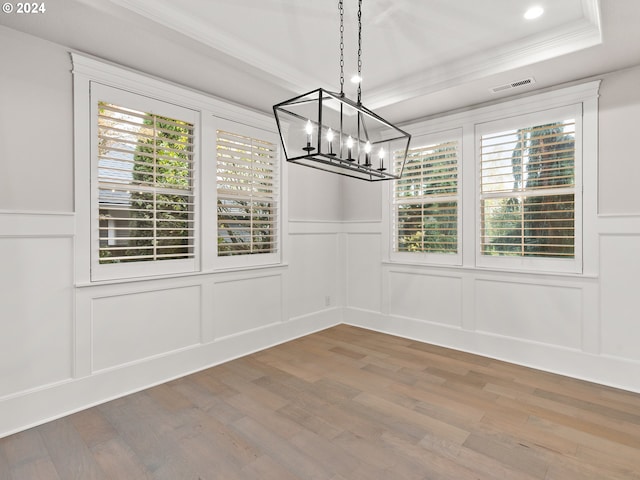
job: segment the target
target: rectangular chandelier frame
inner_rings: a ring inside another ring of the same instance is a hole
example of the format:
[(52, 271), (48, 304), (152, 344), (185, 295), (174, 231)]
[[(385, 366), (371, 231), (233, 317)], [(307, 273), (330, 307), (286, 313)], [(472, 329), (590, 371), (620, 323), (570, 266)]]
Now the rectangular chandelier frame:
[(280, 103), (273, 106), (274, 114), (287, 161), (338, 174), (368, 181), (394, 180), (401, 177), (408, 151), (411, 135), (387, 121), (361, 104), (353, 101), (341, 94), (319, 88)]

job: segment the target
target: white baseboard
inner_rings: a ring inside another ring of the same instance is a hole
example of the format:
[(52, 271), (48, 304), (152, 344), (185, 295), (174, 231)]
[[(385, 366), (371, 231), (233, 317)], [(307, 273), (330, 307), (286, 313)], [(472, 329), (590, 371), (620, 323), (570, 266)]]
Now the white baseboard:
[(343, 323), (385, 333), (497, 359), (567, 376), (640, 393), (640, 363), (608, 356), (590, 354), (575, 350), (482, 332), (465, 330), (409, 318), (393, 316), (351, 308), (338, 307), (299, 317), (247, 332), (219, 339), (210, 343), (101, 372), (90, 376), (70, 380), (0, 399), (0, 438), (73, 413), (234, 359), (318, 331)]
[(247, 332), (219, 339), (213, 342), (182, 350), (147, 360), (100, 372), (86, 377), (69, 380), (0, 399), (0, 438), (108, 401), (166, 382), (305, 335), (342, 323), (342, 308), (333, 308), (281, 322)]
[(480, 355), (545, 371), (634, 392), (640, 393), (640, 363), (626, 359), (603, 355), (596, 355), (573, 349), (478, 331), (472, 331), (424, 321), (351, 308), (344, 308), (344, 323), (401, 337)]

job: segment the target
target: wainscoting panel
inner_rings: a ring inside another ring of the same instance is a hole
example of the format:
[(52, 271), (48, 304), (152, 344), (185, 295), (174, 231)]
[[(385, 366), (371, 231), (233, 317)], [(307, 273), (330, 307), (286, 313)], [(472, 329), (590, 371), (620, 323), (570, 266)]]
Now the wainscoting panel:
[(601, 344), (603, 354), (640, 361), (640, 234), (629, 235), (606, 235), (601, 238)]
[(75, 228), (73, 215), (23, 214), (0, 213), (0, 301), (3, 307), (0, 321), (0, 437), (87, 407), (340, 323), (344, 298), (340, 297), (343, 266), (339, 222), (297, 222), (286, 240), (287, 256), (300, 260), (299, 266), (292, 267), (288, 263), (263, 268), (203, 273), (169, 278), (154, 278), (94, 284), (74, 284), (73, 236)]
[(388, 275), (389, 289), (388, 295), (389, 301), (389, 314), (397, 316), (410, 318), (457, 327), (462, 327), (462, 278), (454, 276), (436, 275), (425, 272), (414, 271), (410, 272), (397, 270), (391, 270)]
[(582, 342), (582, 289), (561, 284), (537, 283), (524, 283), (478, 279), (476, 283), (476, 328), (480, 331), (542, 343), (580, 349)]
[(92, 330), (93, 372), (167, 353), (198, 344), (201, 338), (200, 325), (200, 286), (187, 287), (114, 295), (94, 298), (92, 302)]
[(372, 262), (371, 259), (380, 256), (381, 246), (381, 238), (380, 234), (364, 233), (348, 233), (347, 260), (348, 306), (374, 311), (380, 311), (382, 299), (381, 282), (382, 269), (380, 262)]
[[(28, 231), (5, 232), (16, 236), (0, 237), (0, 351), (0, 397), (65, 380), (72, 376), (73, 298), (73, 242), (71, 238), (40, 236), (37, 227)], [(24, 237), (18, 235), (32, 235)]]
[(215, 304), (214, 308), (215, 330), (215, 338), (222, 338), (248, 331), (257, 329), (282, 321), (282, 274), (272, 274), (262, 276), (216, 281), (214, 289)]
[(309, 224), (296, 223), (290, 236), (289, 243), (290, 248), (289, 253), (289, 318), (296, 318), (340, 305), (339, 286), (342, 267), (339, 263), (339, 243), (337, 229), (339, 225), (325, 223)]

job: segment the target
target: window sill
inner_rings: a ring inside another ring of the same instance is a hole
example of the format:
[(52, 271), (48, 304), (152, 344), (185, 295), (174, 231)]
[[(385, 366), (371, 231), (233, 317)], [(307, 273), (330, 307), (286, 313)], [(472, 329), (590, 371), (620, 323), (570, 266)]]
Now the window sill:
[(175, 274), (127, 278), (77, 283), (73, 285), (78, 289), (112, 285), (137, 284), (147, 282), (158, 282), (174, 280), (183, 280), (193, 279), (211, 276), (249, 272), (256, 272), (263, 271), (284, 269), (288, 268), (288, 263), (273, 264), (254, 266), (247, 266), (231, 268), (220, 268), (211, 270), (185, 273)]
[(385, 260), (381, 265), (389, 267), (405, 267), (413, 269), (429, 269), (444, 272), (455, 272), (479, 275), (481, 274), (494, 275), (501, 275), (511, 277), (519, 277), (526, 276), (536, 278), (545, 277), (557, 279), (576, 280), (581, 280), (590, 281), (599, 279), (599, 275), (593, 274), (564, 272), (542, 271), (527, 270), (505, 269), (490, 267), (450, 265)]

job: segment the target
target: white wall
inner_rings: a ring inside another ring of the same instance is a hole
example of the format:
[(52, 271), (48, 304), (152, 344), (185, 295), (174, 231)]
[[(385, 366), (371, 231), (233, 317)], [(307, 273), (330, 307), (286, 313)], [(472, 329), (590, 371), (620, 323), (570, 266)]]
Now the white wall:
[(0, 398), (69, 379), (72, 375), (73, 303), (73, 177), (71, 95), (68, 53), (60, 48), (0, 27), (0, 65), (0, 174), (0, 379)]
[[(617, 72), (606, 77), (602, 84), (600, 110), (599, 212), (598, 222), (600, 238), (600, 300), (601, 348), (603, 354), (640, 362), (640, 295), (640, 197), (637, 186), (640, 175), (640, 163), (635, 142), (637, 135), (636, 130), (640, 113), (640, 66)], [(640, 376), (636, 373), (636, 382)]]
[(275, 267), (96, 285), (78, 284), (74, 276), (74, 243), (77, 233), (88, 226), (80, 224), (74, 210), (74, 178), (71, 58), (66, 48), (0, 26), (0, 157), (0, 380), (0, 437), (43, 421), (339, 323), (341, 319), (343, 272), (341, 260), (341, 192), (338, 178), (293, 165), (283, 176), (288, 179), (289, 217), (283, 220), (284, 265)]
[(372, 210), (357, 210), (363, 205), (375, 205), (387, 201), (382, 188), (365, 191), (358, 185), (343, 185), (346, 199), (351, 188), (360, 207), (348, 208), (347, 241), (347, 303), (345, 322), (568, 375), (640, 392), (640, 294), (640, 199), (636, 186), (640, 173), (634, 133), (640, 113), (640, 66), (602, 76), (599, 104), (598, 214), (584, 220), (589, 227), (585, 234), (595, 236), (595, 258), (586, 259), (595, 270), (594, 274), (581, 277), (572, 276), (489, 272), (472, 268), (452, 269), (378, 262), (370, 263), (372, 258), (385, 258), (386, 243), (381, 216), (374, 216)]
[(611, 74), (606, 77), (601, 86), (600, 123), (599, 208), (600, 216), (617, 215), (640, 216), (640, 197), (637, 193), (637, 180), (640, 176), (640, 168), (635, 141), (637, 137), (637, 121), (640, 105), (640, 88), (638, 88), (640, 75), (640, 66)]
[(0, 26), (1, 64), (0, 79), (0, 159), (2, 166), (0, 173), (0, 210), (51, 212), (70, 212), (73, 207), (73, 138), (69, 136), (72, 126), (72, 95), (69, 56), (65, 50), (56, 46), (16, 32)]

